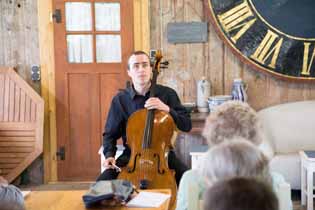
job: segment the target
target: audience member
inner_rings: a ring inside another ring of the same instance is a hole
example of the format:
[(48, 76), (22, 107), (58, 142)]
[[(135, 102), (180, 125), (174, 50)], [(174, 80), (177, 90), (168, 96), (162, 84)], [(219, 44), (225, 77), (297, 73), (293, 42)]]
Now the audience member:
[(229, 140), (235, 137), (241, 137), (246, 139), (253, 143), (253, 144), (258, 145), (262, 142), (262, 136), (260, 124), (257, 114), (248, 104), (240, 101), (228, 101), (217, 107), (217, 109), (208, 116), (206, 120), (205, 126), (203, 131), (203, 135), (207, 141), (209, 146), (211, 146), (222, 142), (225, 140)]
[(268, 168), (268, 161), (261, 151), (249, 141), (239, 137), (234, 138), (212, 147), (209, 150), (205, 155), (203, 164), (201, 166), (199, 171), (190, 170), (185, 173), (184, 174), (180, 183), (177, 200), (177, 210), (196, 210), (200, 209), (200, 201), (206, 188), (219, 180), (223, 180), (232, 178), (236, 176), (245, 177), (255, 177), (270, 182), (270, 178)]
[(238, 178), (240, 177), (227, 180), (219, 181), (214, 184), (205, 192), (204, 199), (204, 210), (279, 210), (277, 198), (270, 185), (262, 181), (251, 178)]
[[(205, 155), (204, 160), (201, 165), (199, 172), (205, 179), (209, 185), (223, 179), (229, 179), (237, 176), (240, 177), (255, 177), (267, 181), (271, 184), (271, 180), (269, 172), (268, 160), (262, 152), (253, 144), (246, 139), (238, 137), (231, 138), (231, 140), (222, 142), (222, 143), (215, 146), (211, 147)], [(211, 160), (211, 164), (209, 164), (209, 160)]]
[(21, 192), (18, 188), (13, 185), (9, 185), (6, 179), (4, 179), (1, 175), (0, 178), (0, 209), (3, 210), (24, 210), (24, 200), (23, 196)]

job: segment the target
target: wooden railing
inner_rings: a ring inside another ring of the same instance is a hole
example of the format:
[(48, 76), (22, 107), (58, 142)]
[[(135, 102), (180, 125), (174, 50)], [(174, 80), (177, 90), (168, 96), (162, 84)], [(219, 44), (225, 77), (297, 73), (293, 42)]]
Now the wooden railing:
[(10, 183), (18, 176), (43, 152), (43, 147), (44, 100), (11, 68), (0, 68), (0, 175), (5, 177)]

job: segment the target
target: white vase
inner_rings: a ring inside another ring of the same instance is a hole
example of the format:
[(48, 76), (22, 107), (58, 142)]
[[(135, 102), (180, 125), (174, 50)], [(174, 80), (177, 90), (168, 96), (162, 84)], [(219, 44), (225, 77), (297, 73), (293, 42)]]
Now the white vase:
[(205, 78), (207, 77), (202, 77), (197, 83), (197, 107), (199, 112), (209, 112), (208, 101), (209, 95), (210, 97), (211, 87), (210, 82)]
[(247, 85), (245, 85), (245, 83), (241, 80), (243, 79), (234, 79), (231, 95), (232, 95), (232, 99), (235, 100), (239, 100), (245, 102), (247, 101), (247, 95), (246, 91), (247, 89)]

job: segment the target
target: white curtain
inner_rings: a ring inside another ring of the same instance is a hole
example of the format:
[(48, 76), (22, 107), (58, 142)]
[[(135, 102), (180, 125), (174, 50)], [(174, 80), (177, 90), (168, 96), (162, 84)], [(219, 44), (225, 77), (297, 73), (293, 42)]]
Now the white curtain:
[(86, 3), (80, 2), (67, 2), (65, 6), (66, 6), (66, 30), (69, 31), (91, 31), (92, 29), (92, 20), (91, 7), (91, 3), (85, 2)]
[(97, 47), (96, 54), (96, 58), (98, 63), (110, 63), (121, 62), (121, 36), (119, 35), (97, 35), (96, 38), (96, 49)]
[(92, 63), (93, 61), (93, 52), (92, 35), (67, 35), (68, 56), (68, 62), (73, 63)]
[(120, 4), (118, 3), (95, 3), (95, 27), (97, 31), (120, 31), (121, 24), (120, 23)]

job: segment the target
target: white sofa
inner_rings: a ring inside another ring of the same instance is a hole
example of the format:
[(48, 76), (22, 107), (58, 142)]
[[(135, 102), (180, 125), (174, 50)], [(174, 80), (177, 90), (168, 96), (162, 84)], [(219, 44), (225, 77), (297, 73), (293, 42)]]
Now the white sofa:
[(292, 189), (301, 189), (300, 176), (300, 158), (298, 152), (301, 150), (315, 150), (315, 101), (302, 101), (300, 102), (287, 103), (266, 108), (258, 112), (259, 117), (262, 123), (263, 131), (265, 135), (266, 139), (269, 144), (269, 153), (271, 157), (270, 170), (277, 172), (283, 175), (286, 181), (290, 183)]

